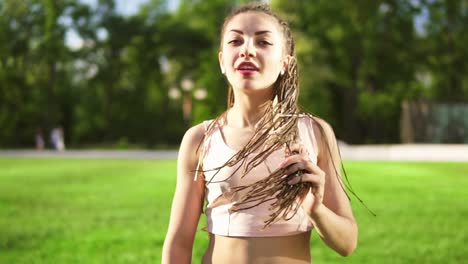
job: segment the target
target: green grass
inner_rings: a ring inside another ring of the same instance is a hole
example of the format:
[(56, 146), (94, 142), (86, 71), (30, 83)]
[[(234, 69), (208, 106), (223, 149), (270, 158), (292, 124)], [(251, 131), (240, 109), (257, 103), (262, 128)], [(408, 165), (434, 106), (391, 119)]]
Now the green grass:
[[(175, 184), (176, 161), (83, 159), (0, 159), (0, 263), (160, 263), (161, 250), (169, 218), (170, 207)], [(345, 162), (354, 189), (372, 210), (378, 214), (374, 218), (354, 199), (352, 203), (360, 231), (358, 248), (352, 256), (343, 259), (326, 247), (314, 232), (311, 246), (314, 263), (463, 263), (468, 257), (468, 163), (392, 162)], [(197, 235), (194, 250), (194, 263), (199, 263), (207, 244), (207, 234), (200, 230)]]

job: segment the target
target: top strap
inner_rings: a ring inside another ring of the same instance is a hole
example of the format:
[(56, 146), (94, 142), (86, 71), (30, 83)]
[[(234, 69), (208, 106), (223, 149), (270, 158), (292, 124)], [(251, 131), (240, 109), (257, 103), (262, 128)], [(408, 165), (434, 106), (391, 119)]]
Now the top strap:
[(208, 144), (212, 137), (208, 138), (207, 132), (210, 125), (213, 121), (214, 120), (205, 120), (207, 121), (203, 121), (203, 123), (205, 131), (203, 141), (201, 147), (201, 151), (199, 155), (196, 169), (194, 175), (193, 180), (196, 181), (197, 181), (198, 177), (199, 172), (200, 174), (200, 169), (206, 150)]

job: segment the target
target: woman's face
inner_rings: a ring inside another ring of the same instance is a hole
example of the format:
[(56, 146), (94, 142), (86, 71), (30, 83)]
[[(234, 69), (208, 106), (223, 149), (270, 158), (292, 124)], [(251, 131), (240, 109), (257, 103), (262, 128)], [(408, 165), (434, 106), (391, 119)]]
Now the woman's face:
[(255, 90), (270, 88), (277, 79), (282, 69), (286, 69), (289, 58), (284, 51), (284, 45), (285, 41), (282, 33), (276, 20), (268, 15), (257, 12), (247, 12), (236, 15), (227, 24), (222, 37), (222, 49), (219, 53), (219, 60), (221, 68), (224, 69), (227, 79), (234, 89)]

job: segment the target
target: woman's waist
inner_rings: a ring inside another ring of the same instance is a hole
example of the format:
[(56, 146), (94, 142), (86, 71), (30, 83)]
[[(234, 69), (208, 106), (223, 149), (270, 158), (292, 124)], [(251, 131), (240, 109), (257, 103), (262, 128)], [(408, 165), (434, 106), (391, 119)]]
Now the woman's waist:
[(219, 263), (215, 260), (222, 260), (222, 264), (238, 263), (310, 263), (310, 231), (288, 236), (252, 237), (234, 237), (217, 235), (210, 233), (210, 240), (209, 247), (204, 258), (204, 263)]

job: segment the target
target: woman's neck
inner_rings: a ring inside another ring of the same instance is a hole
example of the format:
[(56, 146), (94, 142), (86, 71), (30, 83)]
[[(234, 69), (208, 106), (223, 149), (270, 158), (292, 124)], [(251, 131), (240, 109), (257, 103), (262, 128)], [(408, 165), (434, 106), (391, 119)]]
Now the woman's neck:
[(230, 127), (239, 128), (249, 128), (255, 131), (255, 126), (258, 122), (264, 115), (268, 107), (271, 103), (273, 94), (273, 89), (271, 87), (266, 89), (250, 90), (234, 89), (234, 103), (232, 107), (228, 111), (226, 117), (226, 122)]
[(226, 120), (227, 125), (234, 128), (247, 128), (251, 130), (255, 130), (255, 128), (259, 121), (264, 115), (271, 101), (266, 101), (259, 105), (255, 105), (243, 104), (239, 102), (235, 102), (233, 106), (227, 111)]

